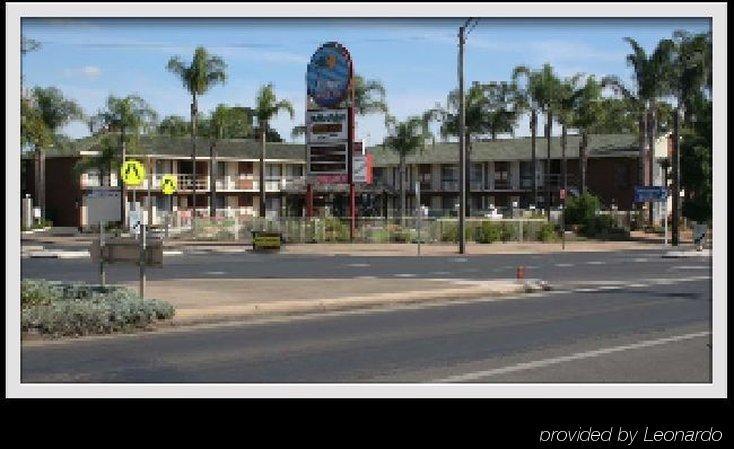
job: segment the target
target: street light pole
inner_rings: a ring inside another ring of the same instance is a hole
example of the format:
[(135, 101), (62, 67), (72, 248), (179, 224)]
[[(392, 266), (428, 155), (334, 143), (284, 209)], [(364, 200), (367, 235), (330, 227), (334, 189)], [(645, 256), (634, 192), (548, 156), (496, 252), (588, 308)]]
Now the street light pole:
[(460, 192), (459, 203), (459, 227), (458, 231), (459, 251), (460, 254), (465, 254), (465, 213), (466, 191), (465, 181), (466, 177), (466, 171), (465, 162), (466, 158), (465, 135), (465, 114), (464, 75), (463, 71), (465, 36), (466, 24), (459, 28), (458, 76), (459, 92), (459, 172), (460, 176), (459, 183)]

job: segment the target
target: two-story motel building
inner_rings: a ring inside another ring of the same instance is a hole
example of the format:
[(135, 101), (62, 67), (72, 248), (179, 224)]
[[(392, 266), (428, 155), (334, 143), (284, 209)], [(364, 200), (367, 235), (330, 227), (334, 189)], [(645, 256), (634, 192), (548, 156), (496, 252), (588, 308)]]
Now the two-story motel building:
[[(213, 196), (217, 216), (242, 217), (259, 215), (260, 142), (254, 140), (224, 139), (216, 142), (215, 167), (211, 174), (210, 139), (199, 138), (197, 143), (196, 174), (191, 162), (191, 139), (160, 136), (141, 136), (136, 154), (129, 155), (148, 166), (147, 178), (142, 185), (127, 190), (127, 199), (152, 212), (149, 223), (162, 224), (167, 213), (186, 218), (190, 217), (193, 207), (193, 185), (196, 181), (197, 198), (196, 215), (208, 216)], [(522, 137), (492, 141), (474, 141), (471, 145), (469, 209), (473, 215), (480, 215), (492, 206), (501, 208), (516, 202), (521, 208), (532, 204), (532, 171), (531, 138)], [(85, 138), (76, 142), (72, 149), (62, 153), (49, 152), (46, 162), (46, 216), (57, 226), (87, 227), (87, 198), (94, 190), (115, 188), (118, 182), (116, 170), (102, 174), (97, 169), (88, 169), (80, 173), (73, 168), (81, 158), (93, 158), (99, 154), (97, 138)], [(586, 180), (588, 190), (599, 196), (606, 206), (616, 205), (619, 210), (629, 210), (632, 206), (634, 186), (638, 184), (638, 165), (640, 161), (637, 136), (633, 134), (589, 135), (586, 156)], [(427, 206), (431, 215), (447, 215), (456, 209), (459, 194), (458, 147), (456, 143), (427, 143), (424, 148), (407, 157), (406, 191), (408, 212), (415, 208), (415, 183), (419, 180), (422, 206)], [(266, 217), (305, 216), (305, 148), (302, 143), (268, 143), (266, 153)], [(360, 215), (394, 215), (399, 207), (398, 156), (388, 147), (378, 145), (366, 149), (374, 156), (373, 183), (368, 186), (357, 186)], [(539, 196), (545, 198), (546, 186), (550, 189), (551, 205), (558, 205), (562, 180), (562, 152), (559, 138), (551, 138), (550, 164), (547, 163), (547, 141), (539, 136), (536, 140), (536, 178)], [(315, 187), (315, 214), (346, 215), (346, 189)], [(580, 136), (567, 136), (566, 158), (568, 191), (572, 196), (580, 190), (582, 159), (579, 152)], [(21, 193), (34, 197), (33, 156), (25, 154), (22, 166)], [(163, 195), (160, 179), (167, 174), (175, 174), (178, 180), (178, 190), (172, 195)], [(663, 136), (654, 153), (658, 160), (666, 156), (667, 136)], [(535, 206), (544, 206), (541, 198)]]

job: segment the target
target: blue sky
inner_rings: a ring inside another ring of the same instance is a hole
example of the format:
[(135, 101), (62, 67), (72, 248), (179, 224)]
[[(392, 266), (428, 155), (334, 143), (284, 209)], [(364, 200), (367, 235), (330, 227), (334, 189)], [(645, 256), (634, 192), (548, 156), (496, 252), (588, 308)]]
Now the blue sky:
[[(384, 82), (390, 112), (400, 118), (420, 113), (438, 102), (445, 103), (447, 93), (457, 85), (456, 68), (457, 55), (456, 34), (462, 19), (50, 19), (23, 19), (22, 34), (43, 43), (41, 49), (23, 56), (22, 68), (26, 86), (55, 86), (80, 103), (88, 114), (101, 108), (107, 96), (137, 93), (147, 100), (162, 117), (171, 114), (188, 116), (190, 98), (176, 77), (164, 69), (169, 58), (177, 54), (189, 61), (196, 46), (202, 45), (227, 61), (229, 79), (225, 85), (215, 87), (200, 99), (200, 111), (211, 111), (217, 104), (252, 105), (259, 86), (272, 81), (278, 95), (291, 101), (297, 110), (294, 120), (285, 115), (277, 118), (272, 124), (289, 142), (292, 127), (304, 121), (305, 71), (310, 56), (321, 43), (337, 40), (350, 50), (358, 74)], [(661, 38), (669, 37), (676, 28), (699, 32), (710, 30), (707, 19), (527, 19), (481, 19), (468, 37), (465, 59), (465, 82), (507, 80), (516, 65), (538, 67), (548, 61), (562, 77), (578, 72), (600, 75), (614, 75), (631, 82), (631, 70), (624, 61), (629, 48), (623, 37), (632, 36), (649, 52)], [(358, 117), (357, 134), (371, 145), (381, 141), (385, 133), (382, 116)], [(68, 126), (64, 131), (75, 138), (87, 135), (86, 126), (77, 123)], [(526, 118), (518, 124), (517, 135), (528, 135), (528, 126)]]

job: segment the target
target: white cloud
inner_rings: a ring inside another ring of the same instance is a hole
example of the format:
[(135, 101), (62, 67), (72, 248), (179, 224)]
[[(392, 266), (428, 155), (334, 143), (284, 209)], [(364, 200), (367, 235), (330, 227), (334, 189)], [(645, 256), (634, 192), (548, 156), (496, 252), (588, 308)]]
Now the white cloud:
[(96, 79), (102, 74), (102, 70), (96, 66), (86, 66), (78, 68), (68, 68), (63, 70), (63, 76), (70, 78), (82, 76), (91, 79)]

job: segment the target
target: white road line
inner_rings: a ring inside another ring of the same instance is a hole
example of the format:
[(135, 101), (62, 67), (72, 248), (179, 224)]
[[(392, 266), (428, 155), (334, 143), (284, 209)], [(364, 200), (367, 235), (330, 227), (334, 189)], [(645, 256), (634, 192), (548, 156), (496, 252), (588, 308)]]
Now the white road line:
[(223, 271), (206, 271), (208, 272), (204, 272), (204, 274), (213, 275), (223, 275), (227, 273)]
[(393, 276), (398, 277), (406, 277), (404, 278), (410, 277), (414, 277), (417, 275), (415, 274), (396, 274)]
[(704, 269), (709, 270), (712, 268), (709, 266), (673, 266), (675, 267), (671, 267), (671, 269), (683, 269), (681, 270), (690, 269)]
[(637, 342), (637, 343), (576, 353), (569, 355), (528, 362), (487, 370), (474, 372), (451, 376), (434, 382), (440, 383), (461, 382), (471, 381), (496, 375), (535, 369), (572, 361), (585, 359), (630, 350), (650, 347), (702, 337), (709, 335), (710, 331), (703, 331), (681, 335)]
[(598, 261), (588, 261), (590, 262), (586, 262), (586, 264), (593, 265), (601, 265), (606, 264), (606, 262)]
[(466, 258), (456, 258), (451, 260), (454, 262), (461, 263), (468, 262), (468, 259)]
[(365, 263), (352, 263), (350, 264), (346, 264), (346, 266), (351, 267), (369, 267), (372, 265)]
[(627, 286), (633, 288), (641, 288), (648, 287), (648, 284), (631, 284)]
[(634, 262), (646, 262), (649, 260), (646, 258), (636, 258), (635, 257)]
[(433, 272), (430, 274), (441, 275), (447, 275), (451, 273), (447, 271), (435, 271), (437, 272)]
[(575, 264), (565, 263), (559, 263), (554, 265), (557, 267), (573, 267), (574, 265)]

